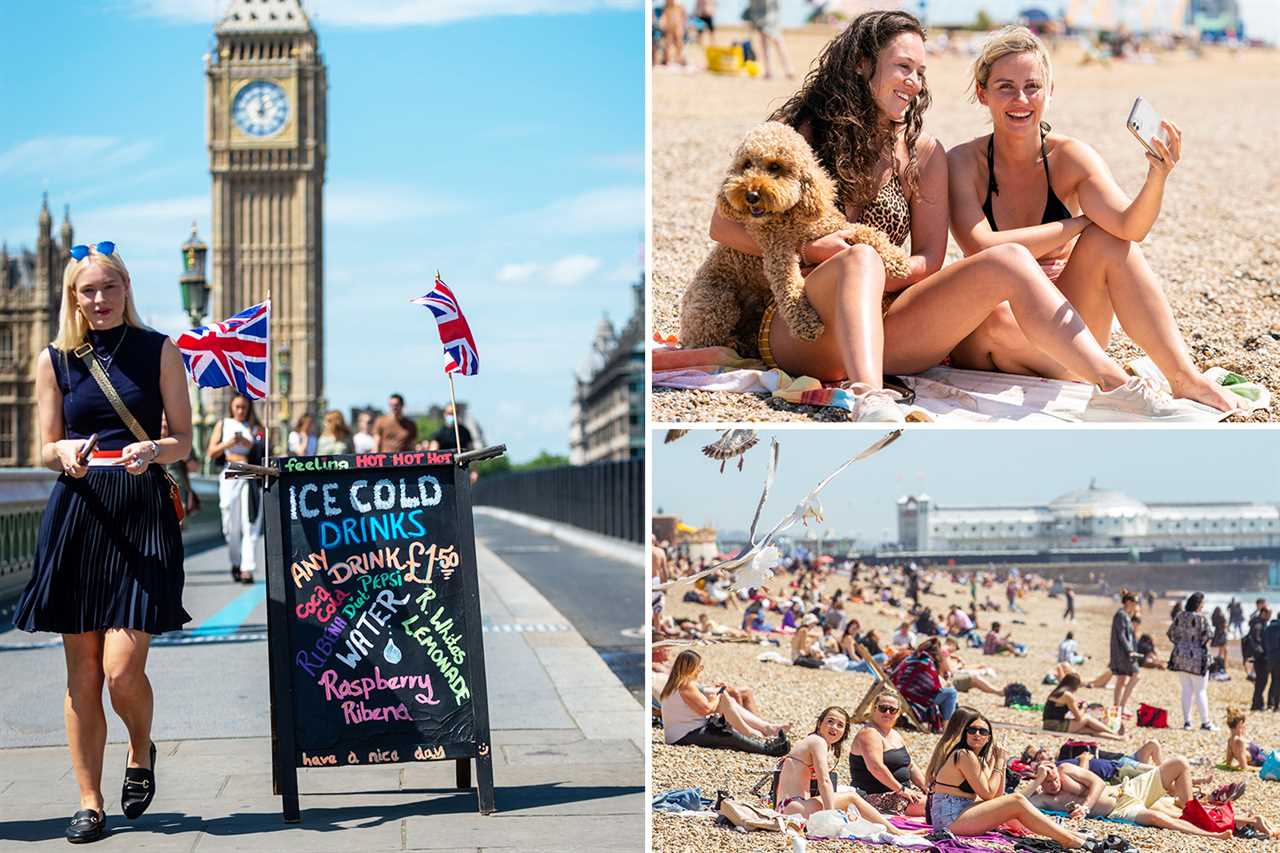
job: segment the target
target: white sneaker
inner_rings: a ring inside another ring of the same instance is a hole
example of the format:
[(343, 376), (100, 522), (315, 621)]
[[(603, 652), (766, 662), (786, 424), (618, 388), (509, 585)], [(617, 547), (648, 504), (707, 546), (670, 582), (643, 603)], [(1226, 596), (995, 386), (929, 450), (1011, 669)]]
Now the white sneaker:
[(898, 392), (888, 389), (874, 389), (863, 383), (852, 383), (842, 386), (853, 392), (856, 400), (852, 418), (858, 422), (904, 423), (906, 419), (897, 401), (902, 397)]
[(1219, 413), (1207, 406), (1188, 400), (1176, 399), (1150, 378), (1134, 377), (1115, 389), (1105, 392), (1095, 386), (1091, 399), (1081, 419), (1086, 422), (1130, 422), (1134, 421), (1199, 422), (1218, 419)]

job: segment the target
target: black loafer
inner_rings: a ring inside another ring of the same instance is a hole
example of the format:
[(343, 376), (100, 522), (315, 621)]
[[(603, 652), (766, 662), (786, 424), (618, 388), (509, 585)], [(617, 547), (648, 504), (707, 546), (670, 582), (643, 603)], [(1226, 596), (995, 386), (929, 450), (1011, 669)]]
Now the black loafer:
[(156, 748), (153, 742), (150, 748), (150, 768), (126, 768), (121, 800), (122, 811), (127, 819), (132, 820), (142, 815), (150, 805), (155, 795), (155, 782), (154, 771), (156, 756)]
[(97, 841), (105, 834), (105, 812), (88, 809), (83, 809), (74, 813), (70, 823), (65, 832), (65, 836), (70, 843), (87, 843)]

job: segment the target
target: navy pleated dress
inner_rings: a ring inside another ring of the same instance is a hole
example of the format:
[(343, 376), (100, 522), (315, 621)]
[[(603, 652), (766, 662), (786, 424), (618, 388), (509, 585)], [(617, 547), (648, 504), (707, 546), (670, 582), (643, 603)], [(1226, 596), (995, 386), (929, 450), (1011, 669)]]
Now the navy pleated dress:
[[(60, 475), (53, 488), (41, 521), (32, 577), (17, 605), (14, 624), (22, 630), (76, 633), (124, 627), (154, 634), (180, 629), (191, 618), (182, 606), (184, 555), (180, 527), (160, 465), (152, 464), (144, 474), (134, 476), (121, 466), (91, 466), (82, 480)], [(89, 333), (95, 352), (124, 403), (150, 437), (159, 439), (163, 404), (160, 388), (160, 364), (165, 335), (150, 330), (123, 325), (109, 330)], [(97, 432), (100, 450), (118, 450), (137, 440), (118, 416), (83, 362), (73, 354), (49, 347), (62, 397), (66, 437), (84, 439)]]

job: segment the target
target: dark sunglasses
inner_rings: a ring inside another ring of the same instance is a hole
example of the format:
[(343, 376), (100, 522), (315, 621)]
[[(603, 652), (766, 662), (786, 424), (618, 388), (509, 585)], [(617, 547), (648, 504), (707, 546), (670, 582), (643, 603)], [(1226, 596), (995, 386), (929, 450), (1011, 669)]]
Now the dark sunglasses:
[(877, 705), (876, 710), (882, 713), (900, 713), (900, 707), (893, 705)]
[(77, 261), (82, 260), (89, 255), (91, 247), (99, 254), (106, 255), (110, 255), (114, 253), (116, 246), (114, 242), (108, 241), (101, 241), (94, 244), (81, 244), (73, 246), (70, 250), (70, 256)]
[(990, 729), (979, 726), (968, 726), (966, 729), (966, 735), (980, 735), (986, 737), (990, 737), (991, 734)]

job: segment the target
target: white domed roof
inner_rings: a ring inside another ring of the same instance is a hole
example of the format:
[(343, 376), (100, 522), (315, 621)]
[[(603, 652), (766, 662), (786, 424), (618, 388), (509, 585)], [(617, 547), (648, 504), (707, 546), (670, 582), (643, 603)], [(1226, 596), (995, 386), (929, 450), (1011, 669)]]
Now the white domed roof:
[(1145, 513), (1148, 509), (1143, 503), (1119, 491), (1097, 488), (1095, 483), (1091, 482), (1088, 488), (1075, 490), (1062, 495), (1050, 502), (1049, 508), (1056, 513), (1101, 513), (1130, 512)]

